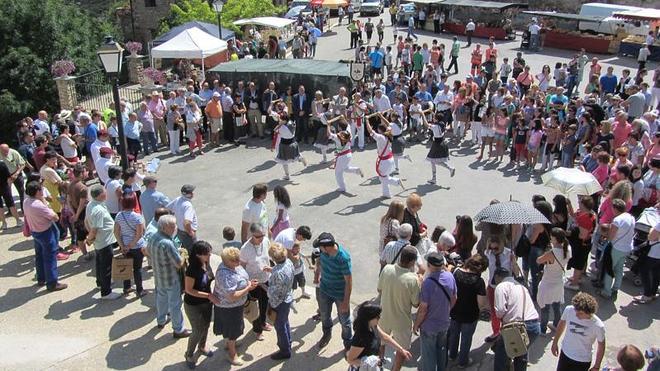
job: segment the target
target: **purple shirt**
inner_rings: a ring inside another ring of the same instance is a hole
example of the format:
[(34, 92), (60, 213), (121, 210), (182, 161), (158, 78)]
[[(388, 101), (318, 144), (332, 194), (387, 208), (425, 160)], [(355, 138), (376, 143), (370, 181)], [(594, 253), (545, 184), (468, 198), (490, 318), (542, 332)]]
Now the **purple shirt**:
[(423, 282), (420, 297), (420, 302), (428, 304), (428, 311), (425, 319), (421, 326), (423, 332), (434, 334), (443, 331), (447, 331), (450, 326), (450, 316), (451, 302), (443, 292), (436, 282), (439, 282), (446, 290), (448, 295), (451, 297), (455, 296), (457, 291), (455, 279), (451, 273), (443, 271), (431, 273)]

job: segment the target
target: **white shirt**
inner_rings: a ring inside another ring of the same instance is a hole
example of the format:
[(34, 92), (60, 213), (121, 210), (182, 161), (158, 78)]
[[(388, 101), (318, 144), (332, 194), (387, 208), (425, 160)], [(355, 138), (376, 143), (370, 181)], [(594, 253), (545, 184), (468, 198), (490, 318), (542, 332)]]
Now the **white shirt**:
[(248, 274), (250, 279), (255, 279), (260, 283), (264, 283), (268, 281), (270, 276), (270, 272), (264, 272), (262, 268), (270, 267), (270, 263), (268, 253), (269, 241), (267, 237), (264, 237), (260, 245), (256, 246), (252, 244), (249, 239), (241, 248), (240, 251), (240, 259), (241, 265), (243, 265)]
[(253, 201), (251, 198), (245, 205), (243, 209), (242, 216), (242, 222), (248, 223), (250, 224), (255, 223), (259, 223), (263, 226), (267, 228), (268, 224), (267, 209), (265, 204), (263, 201), (258, 203)]
[(63, 154), (64, 157), (68, 159), (69, 158), (73, 158), (77, 156), (77, 146), (74, 140), (71, 139), (70, 136), (61, 135), (61, 140), (60, 144)]
[(34, 124), (34, 128), (36, 135), (43, 135), (48, 132), (50, 132), (50, 129), (48, 123), (39, 119), (35, 119), (33, 123)]
[(650, 51), (648, 47), (643, 47), (645, 48), (640, 48), (638, 55), (638, 60), (639, 62), (643, 62), (647, 61), (648, 56), (650, 55)]
[(507, 277), (496, 286), (494, 296), (495, 301), (494, 305), (497, 317), (502, 319), (503, 324), (519, 321), (527, 321), (540, 318), (536, 310), (528, 290), (523, 286), (515, 281), (512, 277)]
[(444, 111), (450, 109), (451, 109), (451, 103), (453, 102), (454, 96), (453, 92), (449, 91), (446, 94), (443, 89), (442, 91), (438, 91), (438, 92), (435, 97), (433, 102), (436, 106), (439, 111)]
[[(496, 256), (491, 250), (487, 249), (485, 252), (485, 256), (487, 257), (489, 265), (488, 266), (488, 282), (491, 287), (496, 287), (490, 284), (492, 281), (495, 271), (497, 267), (496, 262)], [(511, 271), (511, 259), (512, 253), (509, 248), (504, 248), (502, 253), (500, 255), (500, 267), (504, 268)]]
[(100, 149), (103, 147), (111, 148), (110, 142), (106, 141), (102, 141), (98, 138), (96, 141), (91, 144), (90, 149), (91, 156), (94, 163), (97, 161), (100, 156)]
[(384, 112), (390, 109), (391, 107), (390, 101), (388, 97), (384, 94), (382, 94), (380, 98), (373, 96), (373, 101), (374, 107), (377, 112)]
[[(656, 243), (652, 245), (648, 254), (648, 258), (649, 257), (656, 259), (660, 259), (660, 243)], [(659, 232), (660, 232), (660, 222), (659, 222), (655, 225), (654, 229)], [(651, 241), (652, 243), (658, 241)]]
[(475, 23), (473, 22), (468, 22), (465, 27), (465, 30), (468, 31), (474, 31), (476, 27)]
[(176, 218), (177, 228), (181, 231), (185, 231), (184, 225), (186, 220), (190, 221), (191, 223), (192, 230), (197, 231), (198, 227), (196, 212), (190, 200), (186, 196), (181, 195), (169, 203), (166, 207), (174, 212)]
[[(400, 262), (401, 257), (400, 250), (404, 247), (409, 244), (409, 241), (400, 239), (399, 240), (390, 242), (386, 244), (382, 251), (380, 255), (380, 262), (387, 264), (395, 264)], [(396, 259), (393, 263), (393, 261), (396, 256)]]
[(612, 243), (613, 248), (625, 253), (630, 253), (633, 247), (633, 243), (635, 220), (631, 214), (628, 213), (624, 213), (614, 218), (612, 224), (617, 227), (617, 231)]
[(401, 135), (404, 127), (403, 122), (402, 124), (400, 120), (396, 120), (391, 122), (391, 132), (393, 136), (397, 136)]
[(651, 35), (647, 35), (646, 38), (646, 44), (649, 45), (653, 45), (655, 40), (655, 38)]
[(274, 242), (279, 243), (288, 250), (292, 248), (296, 240), (296, 228), (291, 227), (283, 230), (279, 232), (277, 236), (275, 237)]
[(541, 29), (541, 27), (537, 24), (534, 23), (529, 26), (528, 31), (533, 35), (537, 35)]
[(116, 190), (122, 186), (123, 182), (119, 179), (115, 179), (110, 181), (105, 185), (107, 197), (105, 202), (109, 212), (112, 214), (117, 214), (120, 210), (120, 205), (119, 198), (116, 194)]
[(580, 362), (592, 362), (592, 346), (595, 341), (601, 342), (605, 341), (605, 327), (603, 323), (595, 314), (589, 319), (583, 320), (578, 318), (575, 310), (573, 306), (569, 305), (564, 310), (560, 320), (566, 321), (566, 328), (565, 335), (562, 341), (561, 350), (564, 354), (573, 360)]
[(391, 151), (391, 146), (389, 140), (384, 135), (374, 132), (372, 136), (376, 142), (377, 146), (378, 156), (384, 155), (388, 155)]
[(94, 163), (97, 174), (100, 180), (105, 184), (109, 181), (108, 170), (108, 168), (112, 165), (112, 161), (111, 158), (107, 158), (99, 157)]
[(289, 221), (289, 217), (288, 210), (283, 204), (279, 203), (277, 203), (276, 207), (275, 216), (273, 220), (273, 224), (277, 220), (280, 210), (282, 210), (282, 220), (283, 222), (287, 222)]

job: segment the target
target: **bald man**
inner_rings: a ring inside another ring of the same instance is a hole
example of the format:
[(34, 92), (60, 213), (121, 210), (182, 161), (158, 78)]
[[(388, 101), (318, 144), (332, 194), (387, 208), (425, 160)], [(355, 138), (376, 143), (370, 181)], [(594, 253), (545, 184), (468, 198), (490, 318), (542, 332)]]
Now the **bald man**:
[(14, 184), (19, 194), (21, 209), (22, 210), (24, 198), (24, 179), (22, 175), (22, 172), (26, 165), (26, 161), (19, 153), (19, 152), (11, 148), (6, 144), (0, 144), (0, 161), (4, 162), (6, 165), (10, 174), (9, 180)]

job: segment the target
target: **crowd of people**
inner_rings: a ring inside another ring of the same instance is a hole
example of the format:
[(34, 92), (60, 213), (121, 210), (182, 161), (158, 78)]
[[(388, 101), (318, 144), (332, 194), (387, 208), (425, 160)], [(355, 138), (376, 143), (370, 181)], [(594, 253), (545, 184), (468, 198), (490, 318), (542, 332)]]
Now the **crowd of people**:
[[(660, 276), (660, 225), (651, 225), (647, 247), (634, 246), (636, 217), (658, 206), (657, 192), (660, 169), (660, 134), (657, 130), (660, 99), (660, 66), (655, 69), (650, 83), (645, 68), (618, 76), (582, 51), (566, 63), (533, 71), (520, 52), (511, 60), (499, 52), (492, 38), (484, 49), (478, 43), (471, 52), (470, 69), (464, 80), (449, 81), (449, 69), (458, 74), (457, 57), (463, 48), (455, 37), (446, 54), (444, 45), (435, 40), (429, 45), (395, 33), (395, 46), (381, 47), (383, 22), (366, 27), (349, 18), (356, 60), (370, 64), (369, 78), (349, 90), (307, 92), (306, 86), (277, 86), (276, 82), (240, 81), (231, 87), (219, 80), (193, 81), (164, 97), (157, 91), (136, 105), (121, 100), (121, 113), (111, 109), (62, 111), (50, 120), (46, 111), (17, 123), (17, 147), (0, 144), (0, 182), (3, 200), (25, 235), (34, 238), (36, 283), (52, 292), (68, 288), (58, 277), (57, 262), (79, 252), (95, 261), (94, 272), (101, 300), (112, 300), (133, 293), (139, 297), (150, 294), (142, 285), (145, 256), (154, 277), (158, 328), (171, 324), (174, 338), (189, 338), (184, 361), (193, 369), (201, 356), (214, 355), (207, 343), (208, 328), (225, 339), (227, 358), (232, 365), (242, 365), (235, 342), (245, 332), (243, 317), (250, 321), (257, 341), (265, 340), (264, 332), (276, 330), (278, 351), (270, 356), (277, 361), (293, 357), (289, 319), (295, 289), (300, 288), (302, 298), (310, 298), (304, 274), (312, 275), (322, 333), (318, 348), (326, 347), (332, 338), (332, 307), (336, 306), (346, 360), (354, 370), (382, 367), (385, 345), (396, 351), (392, 369), (398, 370), (410, 358), (413, 334), (420, 336), (420, 369), (445, 370), (450, 359), (462, 368), (471, 364), (472, 337), (480, 319), (489, 321), (492, 333), (484, 340), (494, 346), (494, 370), (527, 369), (527, 346), (538, 336), (553, 336), (551, 351), (558, 359), (558, 370), (600, 370), (605, 352), (605, 324), (597, 317), (598, 301), (583, 290), (588, 276), (602, 300), (617, 301), (627, 256), (642, 249), (638, 263), (643, 292), (633, 300), (640, 306), (656, 300)], [(575, 200), (557, 194), (550, 202), (536, 195), (531, 203), (551, 224), (507, 225), (476, 223), (468, 215), (458, 216), (453, 231), (440, 226), (431, 230), (419, 218), (423, 198), (413, 193), (405, 201), (393, 199), (379, 226), (379, 300), (358, 305), (355, 318), (351, 314), (352, 270), (349, 248), (326, 231), (314, 238), (309, 226), (292, 226), (288, 214), (292, 201), (285, 186), (275, 187), (276, 213), (270, 214), (266, 205), (268, 186), (256, 183), (244, 208), (238, 233), (231, 226), (223, 229), (222, 264), (210, 267), (211, 244), (196, 237), (199, 227), (194, 205), (195, 185), (185, 184), (174, 200), (157, 190), (158, 178), (144, 172), (140, 158), (165, 149), (177, 156), (186, 141), (190, 157), (202, 156), (208, 146), (235, 145), (268, 138), (287, 180), (291, 163), (300, 162), (306, 167), (311, 143), (320, 153), (319, 161), (334, 168), (338, 191), (347, 192), (345, 172), (365, 176), (362, 169), (350, 165), (355, 147), (359, 153), (375, 142), (375, 167), (384, 198), (391, 198), (390, 185), (404, 187), (398, 176), (401, 159), (413, 161), (404, 149), (428, 140), (432, 184), (436, 184), (438, 164), (455, 176), (449, 149), (457, 145), (477, 147), (476, 163), (501, 162), (506, 154), (519, 171), (548, 171), (557, 166), (580, 169), (594, 175), (604, 191)], [(112, 266), (116, 252), (132, 262), (132, 279), (122, 281), (122, 292), (112, 291)], [(617, 357), (621, 370), (638, 370), (645, 364), (641, 351), (631, 344), (622, 348)], [(119, 167), (117, 114), (122, 120), (129, 166)], [(362, 45), (361, 31), (371, 40), (369, 29), (377, 31), (378, 41), (373, 47)], [(523, 350), (512, 351), (507, 344), (518, 337), (523, 340)], [(569, 305), (564, 307), (564, 290), (576, 291)], [(312, 254), (303, 254), (303, 245), (312, 240)], [(587, 69), (585, 93), (578, 92)], [(17, 190), (20, 202), (13, 201), (12, 186)], [(185, 329), (184, 311), (192, 330)], [(59, 246), (70, 236), (68, 249)], [(8, 228), (2, 209), (2, 228)]]

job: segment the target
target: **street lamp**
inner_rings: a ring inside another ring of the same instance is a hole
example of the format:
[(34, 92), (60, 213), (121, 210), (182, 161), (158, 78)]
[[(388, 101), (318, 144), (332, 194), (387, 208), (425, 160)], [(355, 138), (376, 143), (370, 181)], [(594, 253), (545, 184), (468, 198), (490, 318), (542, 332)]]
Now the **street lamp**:
[(222, 35), (221, 18), (221, 14), (224, 4), (225, 3), (221, 0), (215, 0), (212, 4), (213, 8), (217, 15), (218, 27), (219, 39), (223, 39)]
[(97, 53), (104, 70), (112, 82), (113, 96), (117, 121), (117, 125), (120, 144), (119, 148), (121, 160), (121, 166), (124, 171), (128, 166), (127, 147), (126, 140), (121, 112), (119, 90), (119, 75), (121, 71), (124, 50), (119, 43), (115, 42), (111, 36), (106, 36), (104, 43), (98, 50)]

